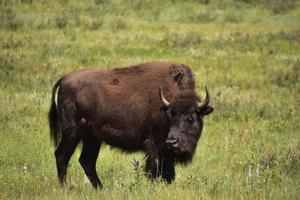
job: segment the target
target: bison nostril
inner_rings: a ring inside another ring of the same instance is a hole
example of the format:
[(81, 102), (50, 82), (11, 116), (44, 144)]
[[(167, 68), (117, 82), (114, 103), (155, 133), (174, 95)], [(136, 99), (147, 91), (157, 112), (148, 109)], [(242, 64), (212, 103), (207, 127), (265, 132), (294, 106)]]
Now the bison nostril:
[(175, 152), (176, 152), (180, 151), (181, 147), (179, 146), (181, 146), (179, 140), (180, 139), (175, 138), (171, 137), (173, 138), (167, 138), (166, 140), (167, 148)]
[(178, 143), (180, 141), (176, 138), (167, 138), (166, 141), (167, 144), (172, 144), (173, 145)]

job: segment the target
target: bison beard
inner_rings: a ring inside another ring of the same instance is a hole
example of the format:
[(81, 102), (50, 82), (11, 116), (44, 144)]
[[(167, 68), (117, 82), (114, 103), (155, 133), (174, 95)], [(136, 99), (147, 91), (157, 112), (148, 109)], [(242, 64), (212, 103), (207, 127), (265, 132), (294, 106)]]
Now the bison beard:
[[(57, 81), (53, 88), (49, 116), (50, 135), (57, 147), (55, 153), (58, 177), (61, 184), (65, 185), (67, 165), (78, 143), (82, 141), (82, 150), (79, 161), (89, 179), (94, 187), (102, 186), (96, 172), (96, 162), (102, 141), (128, 152), (144, 151), (147, 157), (145, 171), (151, 178), (161, 177), (170, 184), (175, 178), (175, 171), (174, 166), (176, 161), (185, 163), (192, 160), (203, 126), (203, 117), (212, 112), (213, 108), (209, 106), (210, 96), (206, 87), (206, 96), (202, 103), (195, 91), (195, 83), (193, 75), (189, 67), (185, 65), (171, 62), (152, 62), (129, 67), (109, 70), (87, 69), (76, 71), (66, 75)], [(58, 88), (57, 107), (55, 101), (55, 95)]]

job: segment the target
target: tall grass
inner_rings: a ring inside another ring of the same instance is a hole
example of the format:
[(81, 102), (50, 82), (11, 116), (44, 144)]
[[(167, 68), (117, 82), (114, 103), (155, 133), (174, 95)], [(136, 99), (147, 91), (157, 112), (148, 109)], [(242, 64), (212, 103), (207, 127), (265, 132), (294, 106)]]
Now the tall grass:
[[(1, 144), (0, 159), (0, 199), (92, 199), (96, 198), (113, 199), (298, 199), (300, 195), (300, 79), (300, 31), (300, 11), (299, 2), (291, 0), (287, 1), (217, 1), (209, 0), (181, 1), (177, 0), (163, 1), (88, 0), (82, 1), (49, 1), (21, 0), (9, 1), (1, 0), (0, 5), (0, 137)], [(57, 181), (53, 146), (50, 142), (47, 118), (52, 85), (59, 77), (68, 72), (86, 67), (95, 66), (106, 69), (118, 66), (125, 66), (153, 60), (172, 60), (188, 64), (193, 69), (197, 83), (197, 92), (203, 96), (203, 86), (207, 84), (212, 94), (212, 104), (215, 108), (214, 113), (206, 119), (204, 131), (199, 143), (193, 162), (186, 166), (176, 165), (177, 178), (172, 185), (166, 185), (161, 180), (150, 181), (144, 176), (140, 166), (144, 164), (144, 157), (142, 153), (127, 154), (106, 145), (102, 145), (97, 164), (97, 171), (105, 188), (96, 192), (86, 180), (78, 160), (80, 148), (74, 153), (68, 169), (68, 186), (64, 189), (60, 188)], [(139, 166), (131, 164), (135, 158), (139, 162)]]

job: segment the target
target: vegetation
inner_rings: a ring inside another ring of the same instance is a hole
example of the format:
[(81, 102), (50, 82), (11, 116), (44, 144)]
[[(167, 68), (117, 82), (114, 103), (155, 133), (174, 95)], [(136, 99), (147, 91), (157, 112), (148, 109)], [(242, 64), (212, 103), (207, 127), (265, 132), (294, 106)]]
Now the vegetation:
[[(91, 199), (95, 198), (112, 199), (298, 199), (300, 195), (300, 31), (300, 11), (299, 0), (249, 0), (237, 1), (191, 0), (187, 1), (171, 0), (167, 1), (149, 0), (98, 0), (70, 1), (0, 0), (0, 139), (1, 143), (0, 160), (0, 199)], [(105, 188), (96, 192), (86, 179), (78, 161), (80, 147), (73, 156), (68, 169), (68, 185), (66, 189), (60, 189), (57, 180), (53, 146), (50, 141), (47, 120), (52, 85), (62, 75), (71, 71), (90, 66), (98, 66), (102, 68), (110, 68), (146, 62), (155, 60), (171, 60), (191, 65), (198, 83), (197, 92), (204, 96), (204, 85), (208, 85), (213, 97), (214, 113), (208, 117), (193, 162), (186, 166), (176, 165), (177, 177), (173, 185), (167, 185), (161, 181), (150, 181), (145, 178), (141, 169), (132, 165), (134, 158), (143, 164), (143, 153), (127, 154), (106, 145), (102, 145), (97, 164), (97, 170)]]

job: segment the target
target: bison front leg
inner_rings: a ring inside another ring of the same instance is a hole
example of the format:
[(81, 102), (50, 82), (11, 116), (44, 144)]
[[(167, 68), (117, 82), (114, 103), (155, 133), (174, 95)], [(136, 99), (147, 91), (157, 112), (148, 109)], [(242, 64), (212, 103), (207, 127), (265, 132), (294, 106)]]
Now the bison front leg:
[(148, 176), (153, 179), (159, 177), (161, 173), (160, 174), (159, 164), (159, 160), (158, 158), (154, 158), (154, 159), (150, 157), (148, 157), (146, 161), (145, 171)]
[(160, 162), (161, 162), (157, 147), (154, 142), (153, 139), (146, 139), (144, 143), (144, 147), (146, 151), (147, 157), (145, 169), (145, 171), (148, 176), (153, 179), (158, 177), (161, 173), (160, 166)]
[(153, 179), (158, 177), (162, 177), (166, 182), (171, 183), (175, 178), (174, 157), (169, 151), (158, 145), (151, 139), (147, 139), (144, 144), (147, 154), (147, 158), (146, 162), (145, 171), (148, 176)]
[(158, 177), (160, 177), (168, 183), (170, 183), (175, 180), (175, 175), (174, 158), (171, 156), (148, 156), (146, 163), (145, 171), (150, 178), (154, 179)]
[(171, 183), (175, 178), (175, 174), (174, 157), (171, 155), (165, 154), (161, 161), (160, 165), (161, 171), (161, 175), (164, 180), (168, 183)]

